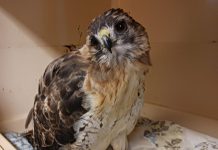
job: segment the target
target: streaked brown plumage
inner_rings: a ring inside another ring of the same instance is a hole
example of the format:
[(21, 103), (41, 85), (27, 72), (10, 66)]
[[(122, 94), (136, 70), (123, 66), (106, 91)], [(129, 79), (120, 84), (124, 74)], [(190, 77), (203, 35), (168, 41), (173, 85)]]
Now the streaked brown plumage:
[(121, 9), (111, 9), (94, 19), (89, 28), (86, 44), (79, 51), (69, 53), (53, 61), (47, 68), (40, 82), (38, 92), (35, 99), (33, 111), (34, 129), (34, 137), (35, 145), (40, 149), (57, 149), (61, 147), (61, 149), (104, 150), (111, 144), (114, 150), (122, 150), (127, 149), (127, 140), (126, 136), (131, 132), (135, 125), (143, 104), (144, 92), (144, 86), (145, 74), (147, 73), (150, 62), (149, 53), (150, 48), (147, 35), (143, 27)]

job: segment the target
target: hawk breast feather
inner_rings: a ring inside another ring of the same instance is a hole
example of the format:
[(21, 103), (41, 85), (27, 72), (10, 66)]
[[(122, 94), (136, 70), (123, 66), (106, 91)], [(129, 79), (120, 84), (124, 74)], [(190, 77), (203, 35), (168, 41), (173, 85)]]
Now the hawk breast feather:
[(83, 108), (83, 100), (85, 96), (84, 92), (82, 88), (88, 64), (85, 60), (75, 53), (71, 52), (55, 60), (48, 65), (42, 78), (39, 85), (38, 93), (35, 98), (33, 113), (34, 127), (34, 135), (36, 146), (41, 147), (51, 147), (51, 149), (57, 148), (61, 145), (63, 145), (67, 143), (71, 143), (75, 141), (75, 136), (74, 138), (75, 131), (73, 125), (82, 115), (88, 111), (88, 108)]

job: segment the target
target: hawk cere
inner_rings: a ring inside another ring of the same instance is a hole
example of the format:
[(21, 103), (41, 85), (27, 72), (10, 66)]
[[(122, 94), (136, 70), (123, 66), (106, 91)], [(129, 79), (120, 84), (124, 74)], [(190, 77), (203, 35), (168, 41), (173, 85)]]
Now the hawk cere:
[(40, 81), (38, 92), (36, 96), (33, 108), (27, 120), (27, 127), (32, 114), (34, 126), (33, 134), (34, 144), (37, 148), (42, 150), (57, 149), (82, 150), (105, 150), (109, 145), (115, 150), (124, 150), (128, 149), (128, 145), (127, 136), (134, 128), (143, 106), (145, 86), (144, 83), (146, 73), (150, 64), (149, 52), (150, 48), (147, 34), (143, 26), (141, 25), (121, 9), (110, 9), (94, 19), (89, 26), (86, 42), (82, 48), (77, 51), (70, 52), (50, 63), (46, 69), (43, 76)]

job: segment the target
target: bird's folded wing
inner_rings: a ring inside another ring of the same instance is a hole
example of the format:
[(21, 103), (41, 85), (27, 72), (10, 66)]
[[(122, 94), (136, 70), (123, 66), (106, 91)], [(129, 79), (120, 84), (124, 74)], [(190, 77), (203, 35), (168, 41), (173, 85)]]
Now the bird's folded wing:
[(82, 87), (88, 66), (88, 62), (80, 56), (72, 52), (58, 58), (48, 65), (42, 78), (39, 85), (38, 93), (35, 98), (33, 113), (34, 127), (34, 135), (36, 143), (39, 143), (40, 146), (60, 145), (74, 141), (74, 132), (73, 125), (87, 110), (82, 106), (85, 95)]

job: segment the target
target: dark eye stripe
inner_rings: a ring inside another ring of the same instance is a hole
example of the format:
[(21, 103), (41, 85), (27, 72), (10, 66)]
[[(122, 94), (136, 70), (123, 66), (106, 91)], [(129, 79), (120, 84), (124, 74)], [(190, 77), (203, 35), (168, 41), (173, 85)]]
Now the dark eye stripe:
[(93, 35), (91, 35), (90, 38), (90, 45), (94, 47), (96, 48), (94, 49), (100, 50), (101, 49), (101, 45), (98, 39)]
[(100, 43), (99, 42), (96, 37), (92, 35), (91, 37), (90, 35), (90, 42), (91, 46), (96, 46)]

